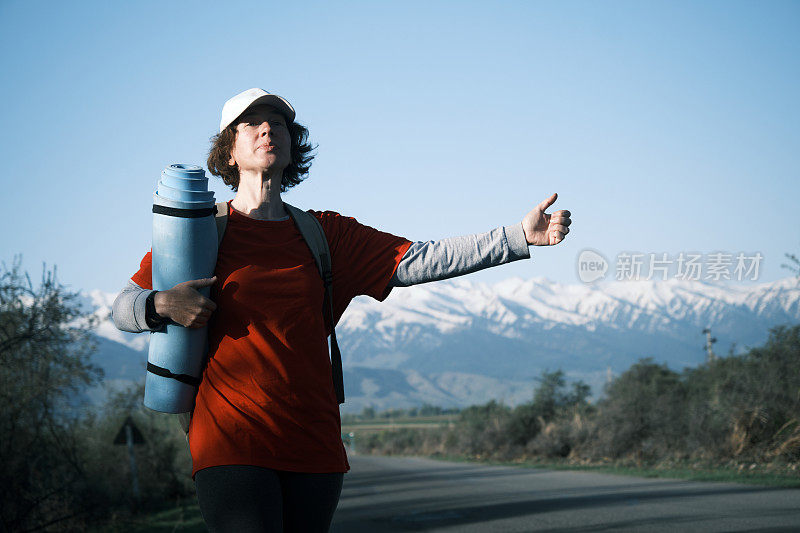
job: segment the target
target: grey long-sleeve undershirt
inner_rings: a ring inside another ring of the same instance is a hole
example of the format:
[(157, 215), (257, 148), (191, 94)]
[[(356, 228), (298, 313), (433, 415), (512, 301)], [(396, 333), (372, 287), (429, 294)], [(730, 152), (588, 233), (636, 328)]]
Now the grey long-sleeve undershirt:
[[(531, 257), (521, 223), (494, 229), (485, 233), (424, 242), (414, 242), (404, 255), (389, 283), (393, 287), (403, 287), (460, 276), (494, 266)], [(153, 291), (144, 289), (130, 280), (117, 297), (113, 305), (112, 316), (116, 327), (121, 330), (136, 333), (153, 330), (148, 326), (146, 314), (146, 299)]]

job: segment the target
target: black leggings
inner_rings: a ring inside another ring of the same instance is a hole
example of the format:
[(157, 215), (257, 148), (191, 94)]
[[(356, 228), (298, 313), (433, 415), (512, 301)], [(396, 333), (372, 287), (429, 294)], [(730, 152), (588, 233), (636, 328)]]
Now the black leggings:
[(233, 532), (328, 532), (337, 505), (343, 483), (343, 473), (300, 473), (274, 470), (261, 467), (242, 465), (206, 467), (195, 474), (195, 481), (200, 510), (210, 532)]

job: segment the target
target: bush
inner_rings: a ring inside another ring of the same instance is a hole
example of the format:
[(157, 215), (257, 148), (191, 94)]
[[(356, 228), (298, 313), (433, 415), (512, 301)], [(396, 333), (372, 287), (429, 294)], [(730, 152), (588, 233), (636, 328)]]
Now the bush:
[(595, 427), (591, 420), (584, 415), (576, 413), (570, 418), (566, 416), (544, 426), (541, 432), (525, 446), (526, 452), (535, 456), (549, 458), (556, 458), (579, 457), (582, 450), (591, 440)]
[(82, 387), (95, 383), (103, 373), (88, 362), (93, 349), (90, 332), (94, 321), (80, 310), (76, 294), (66, 291), (57, 280), (55, 269), (48, 271), (45, 267), (39, 287), (35, 287), (27, 274), (22, 274), (18, 257), (8, 269), (4, 263), (0, 269), (0, 402), (4, 406), (0, 411), (0, 521), (4, 529), (14, 530), (56, 527), (63, 529), (81, 529), (96, 508), (99, 495), (90, 486), (80, 454), (82, 444), (75, 434), (81, 418), (81, 409), (70, 401)]
[(720, 404), (729, 421), (728, 450), (734, 456), (743, 456), (755, 459), (776, 457), (791, 461), (800, 459), (800, 433), (796, 429), (800, 420), (800, 372), (797, 365), (800, 360), (800, 324), (792, 327), (782, 326), (771, 329), (769, 338), (765, 346), (754, 348), (744, 356), (721, 361), (709, 369), (715, 377), (715, 401)]
[(458, 437), (457, 446), (459, 450), (470, 455), (492, 455), (503, 447), (507, 447), (506, 426), (512, 410), (508, 407), (493, 400), (484, 405), (470, 407), (461, 411), (456, 425)]
[[(159, 509), (165, 501), (179, 500), (195, 493), (191, 475), (191, 460), (185, 435), (179, 425), (175, 416), (156, 412), (144, 407), (142, 402), (144, 391), (143, 384), (112, 394), (100, 415), (87, 418), (82, 426), (85, 456), (89, 474), (94, 483), (107, 495), (110, 506), (134, 507), (138, 509)], [(134, 447), (140, 498), (138, 502), (133, 502), (129, 453), (126, 445), (114, 445), (113, 441), (128, 416), (132, 418), (135, 425), (141, 432), (145, 442)]]
[(606, 399), (599, 405), (598, 434), (598, 446), (594, 453), (616, 459), (624, 455), (633, 455), (640, 461), (653, 459), (683, 448), (687, 426), (685, 414), (686, 410), (685, 391), (679, 375), (663, 365), (656, 365), (650, 358), (641, 360), (607, 386)]
[(507, 437), (511, 445), (524, 447), (528, 442), (537, 436), (545, 422), (541, 414), (541, 409), (533, 403), (525, 403), (518, 406), (514, 409), (506, 425), (506, 431)]
[(516, 407), (509, 420), (506, 428), (509, 441), (512, 445), (524, 447), (537, 437), (542, 429), (546, 427), (552, 427), (549, 431), (553, 431), (553, 422), (570, 421), (574, 415), (579, 413), (586, 415), (591, 409), (587, 401), (590, 393), (590, 387), (581, 381), (572, 384), (572, 390), (569, 392), (562, 370), (554, 372), (544, 371), (541, 377), (537, 379), (539, 385), (535, 391), (533, 401)]
[(84, 388), (98, 382), (103, 373), (88, 362), (93, 349), (91, 332), (95, 321), (80, 309), (76, 294), (67, 291), (57, 282), (55, 270), (45, 271), (38, 288), (20, 271), (19, 259), (10, 268), (0, 267), (0, 400), (3, 406), (0, 417), (0, 530), (85, 530), (121, 510), (126, 514), (132, 505), (129, 455), (126, 446), (114, 446), (113, 441), (127, 415), (132, 417), (146, 439), (146, 444), (135, 448), (142, 507), (160, 507), (164, 501), (192, 494), (191, 462), (185, 437), (173, 416), (153, 412), (142, 406), (143, 386), (115, 394), (100, 413), (92, 411), (76, 400)]

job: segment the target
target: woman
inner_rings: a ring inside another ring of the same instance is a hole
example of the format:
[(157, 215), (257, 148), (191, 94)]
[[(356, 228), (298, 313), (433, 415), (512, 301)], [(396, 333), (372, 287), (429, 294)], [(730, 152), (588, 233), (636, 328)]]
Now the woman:
[[(115, 302), (113, 316), (118, 328), (135, 332), (158, 329), (168, 319), (187, 327), (209, 326), (209, 358), (198, 393), (188, 436), (200, 509), (211, 531), (327, 531), (338, 502), (344, 473), (350, 470), (340, 435), (341, 427), (326, 340), (333, 326), (323, 318), (323, 284), (311, 253), (285, 209), (280, 193), (299, 183), (308, 172), (312, 157), (306, 129), (295, 121), (295, 111), (284, 98), (252, 88), (231, 98), (223, 107), (220, 133), (213, 138), (207, 168), (236, 191), (213, 278), (185, 282), (165, 291), (152, 291), (150, 253)], [(337, 321), (352, 298), (363, 293), (383, 301), (392, 288), (452, 277), (529, 256), (528, 245), (555, 245), (569, 232), (570, 212), (543, 213), (556, 199), (555, 193), (525, 216), (522, 223), (496, 229), (485, 234), (421, 243), (381, 232), (333, 212), (309, 211), (321, 222), (330, 248), (333, 276), (333, 321)], [(212, 285), (212, 299), (204, 298), (196, 289)]]

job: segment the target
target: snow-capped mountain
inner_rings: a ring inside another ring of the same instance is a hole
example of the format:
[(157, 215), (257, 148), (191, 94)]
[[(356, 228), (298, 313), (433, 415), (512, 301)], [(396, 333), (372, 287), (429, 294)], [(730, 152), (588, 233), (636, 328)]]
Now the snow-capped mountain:
[[(442, 406), (467, 405), (497, 399), (512, 405), (530, 399), (536, 378), (544, 370), (563, 369), (569, 378), (585, 380), (599, 394), (609, 372), (618, 374), (642, 357), (651, 357), (677, 370), (702, 363), (706, 359), (704, 328), (709, 327), (718, 341), (714, 352), (723, 355), (765, 342), (770, 327), (800, 321), (800, 285), (795, 277), (752, 286), (672, 280), (668, 281), (609, 282), (595, 285), (565, 285), (538, 278), (526, 280), (514, 278), (491, 285), (458, 280), (397, 289), (382, 304), (362, 296), (353, 301), (336, 328), (344, 361), (347, 402), (342, 409), (356, 413), (369, 404), (378, 408), (399, 407), (429, 403)], [(97, 333), (100, 346), (95, 361), (106, 370), (107, 381), (118, 384), (143, 379), (148, 336), (119, 332), (109, 318), (114, 295), (92, 291), (85, 300), (101, 321)]]

